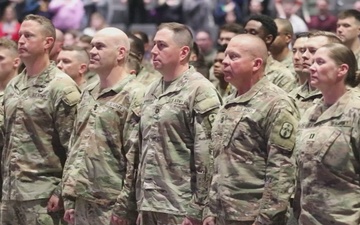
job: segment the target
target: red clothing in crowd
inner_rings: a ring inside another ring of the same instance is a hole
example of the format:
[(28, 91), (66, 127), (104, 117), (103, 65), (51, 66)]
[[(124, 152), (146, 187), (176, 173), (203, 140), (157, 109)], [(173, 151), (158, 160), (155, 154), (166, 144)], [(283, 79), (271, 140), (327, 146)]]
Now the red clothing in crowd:
[(17, 42), (19, 39), (19, 34), (18, 34), (20, 27), (20, 23), (16, 22), (8, 23), (0, 22), (0, 37), (6, 37), (13, 40)]

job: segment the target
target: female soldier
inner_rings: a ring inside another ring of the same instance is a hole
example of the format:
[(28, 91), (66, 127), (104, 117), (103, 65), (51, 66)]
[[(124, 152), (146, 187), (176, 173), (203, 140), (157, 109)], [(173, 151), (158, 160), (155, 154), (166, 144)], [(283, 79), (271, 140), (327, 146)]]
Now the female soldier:
[(358, 225), (360, 218), (360, 137), (360, 96), (358, 90), (351, 88), (357, 86), (357, 63), (354, 55), (351, 50), (341, 44), (328, 44), (318, 49), (314, 56), (314, 62), (310, 68), (310, 84), (320, 90), (323, 96), (319, 103), (308, 109), (299, 123), (299, 129), (297, 138), (296, 157), (298, 167), (297, 188), (295, 203), (299, 210), (299, 225), (314, 225), (330, 224), (335, 225)]

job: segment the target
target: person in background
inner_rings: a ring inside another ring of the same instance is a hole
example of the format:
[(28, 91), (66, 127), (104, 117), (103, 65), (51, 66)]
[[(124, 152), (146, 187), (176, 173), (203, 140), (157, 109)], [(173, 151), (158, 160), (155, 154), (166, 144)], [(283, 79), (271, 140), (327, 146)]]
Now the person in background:
[(360, 12), (356, 10), (352, 9), (351, 9), (340, 12), (338, 15), (336, 34), (339, 36), (343, 43), (345, 45), (353, 51), (357, 60), (358, 64), (358, 68), (360, 65), (360, 41), (359, 37), (360, 33)]
[(331, 43), (318, 48), (313, 56), (313, 63), (310, 68), (310, 76), (309, 81), (310, 85), (318, 89), (323, 95), (319, 102), (307, 110), (300, 120), (296, 143), (297, 187), (294, 206), (298, 208), (297, 218), (300, 225), (344, 224), (355, 225), (360, 221), (359, 207), (360, 201), (360, 188), (358, 180), (359, 176), (360, 161), (358, 156), (360, 147), (359, 137), (360, 129), (360, 103), (359, 92), (353, 88), (359, 85), (359, 77), (356, 59), (353, 52), (347, 47), (339, 43)]
[(218, 80), (219, 82), (216, 88), (223, 99), (230, 95), (232, 93), (233, 89), (230, 83), (225, 80), (224, 73), (224, 67), (223, 63), (222, 63), (225, 58), (225, 52), (227, 45), (222, 45), (224, 46), (218, 46), (217, 49), (217, 53), (214, 61), (213, 68), (214, 75)]
[(89, 56), (86, 50), (80, 47), (74, 46), (65, 46), (67, 47), (63, 47), (58, 56), (57, 59), (56, 64), (57, 62), (57, 67), (65, 73), (69, 75), (76, 83), (82, 92), (84, 90), (87, 85), (87, 81), (85, 78), (85, 74), (86, 74), (88, 70), (89, 60)]
[(5, 8), (4, 14), (0, 22), (0, 37), (5, 37), (9, 39), (13, 40), (17, 42), (19, 38), (19, 37), (18, 33), (20, 28), (20, 24), (17, 20), (15, 10), (13, 5), (11, 4)]
[(330, 12), (329, 7), (329, 0), (316, 0), (316, 8), (318, 9), (318, 13), (315, 15), (310, 16), (310, 21), (307, 23), (309, 30), (320, 30), (324, 31), (335, 32), (336, 30), (337, 17)]
[(55, 27), (60, 30), (64, 32), (72, 29), (76, 30), (80, 29), (82, 20), (85, 14), (84, 9), (83, 1), (81, 0), (51, 0), (49, 4), (49, 11), (52, 15), (52, 21)]
[(194, 41), (191, 51), (189, 64), (195, 68), (197, 72), (201, 73), (202, 75), (208, 79), (209, 79), (209, 69), (205, 62), (204, 58), (199, 49), (196, 43)]
[(293, 37), (293, 31), (291, 23), (286, 19), (276, 18), (274, 21), (276, 24), (278, 30), (278, 34), (273, 42), (270, 47), (271, 56), (276, 60), (279, 62), (292, 72), (292, 73), (296, 78), (296, 74), (294, 70), (294, 67), (292, 59), (293, 57), (292, 51), (290, 49), (290, 45), (292, 41)]
[(83, 34), (88, 35), (92, 37), (98, 31), (108, 26), (104, 17), (101, 13), (97, 12), (94, 12), (91, 16), (90, 22), (90, 26), (85, 28), (83, 31)]
[(206, 30), (199, 30), (196, 34), (195, 41), (200, 51), (200, 52), (204, 57), (205, 62), (208, 67), (209, 68), (210, 68), (213, 62), (216, 52), (212, 38), (210, 32)]
[(232, 39), (226, 49), (224, 63), (224, 79), (237, 89), (230, 96), (225, 99), (224, 105), (216, 116), (212, 130), (210, 148), (214, 157), (213, 175), (209, 197), (209, 202), (205, 208), (203, 225), (256, 225), (267, 224), (286, 225), (290, 197), (294, 186), (294, 164), (292, 159), (298, 120), (298, 112), (296, 107), (285, 91), (273, 84), (265, 77), (265, 66), (268, 56), (267, 47), (261, 38), (249, 34), (240, 34)]
[(69, 30), (64, 33), (64, 41), (63, 46), (72, 46), (76, 44), (79, 33), (77, 30)]
[(92, 47), (91, 45), (92, 37), (88, 35), (84, 35), (86, 34), (82, 35), (81, 35), (76, 42), (76, 44), (75, 45), (79, 47), (83, 48), (89, 53)]
[(57, 60), (58, 55), (62, 48), (64, 43), (64, 35), (62, 31), (58, 29), (55, 29), (56, 35), (55, 41), (53, 46), (50, 52), (50, 60), (52, 60), (56, 62)]
[(308, 31), (308, 28), (304, 20), (295, 13), (300, 9), (302, 4), (303, 4), (303, 0), (275, 0), (275, 7), (279, 18), (287, 19), (291, 22), (293, 29), (294, 34), (295, 34)]
[[(145, 52), (144, 45), (141, 39), (130, 33), (128, 36), (130, 44), (130, 49), (129, 56), (127, 60), (127, 72), (136, 76), (138, 75), (143, 68), (142, 67), (142, 63), (143, 57)], [(134, 78), (138, 80), (138, 77)]]
[(243, 18), (242, 11), (240, 6), (236, 0), (218, 0), (213, 13), (215, 19), (215, 23), (220, 26), (230, 23), (241, 23)]
[(70, 135), (72, 131), (76, 112), (76, 106), (80, 98), (80, 92), (75, 82), (67, 75), (58, 69), (53, 61), (50, 61), (49, 54), (55, 40), (55, 29), (50, 20), (44, 17), (30, 14), (26, 16), (20, 27), (18, 49), (19, 56), (26, 67), (19, 75), (12, 79), (5, 90), (3, 103), (5, 112), (4, 122), (5, 138), (1, 162), (2, 168), (3, 181), (1, 215), (7, 215), (1, 218), (0, 224), (13, 225), (25, 224), (30, 225), (38, 225), (39, 221), (44, 224), (51, 225), (64, 224), (62, 220), (61, 181), (62, 173), (67, 154)]

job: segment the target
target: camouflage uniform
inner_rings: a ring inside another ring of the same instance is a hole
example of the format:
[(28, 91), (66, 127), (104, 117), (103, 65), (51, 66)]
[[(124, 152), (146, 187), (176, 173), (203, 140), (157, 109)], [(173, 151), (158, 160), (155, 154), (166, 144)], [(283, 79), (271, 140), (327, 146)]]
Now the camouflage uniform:
[(286, 214), (289, 204), (289, 199), (294, 187), (294, 164), (291, 158), (295, 142), (295, 133), (298, 121), (298, 112), (294, 103), (283, 90), (270, 83), (267, 79), (263, 78), (246, 93), (237, 97), (235, 93), (228, 97), (215, 119), (212, 135), (211, 149), (213, 150), (215, 159), (213, 179), (211, 185), (209, 206), (204, 211), (204, 217), (210, 216), (217, 217), (217, 225), (226, 225), (238, 220), (238, 224), (247, 224), (255, 221), (262, 224), (281, 225), (286, 225)]
[(219, 93), (222, 98), (223, 99), (229, 96), (230, 95), (232, 94), (230, 93), (236, 92), (236, 88), (234, 87), (230, 84), (227, 85), (226, 89), (222, 89), (220, 86), (220, 85), (219, 83), (216, 87), (216, 89), (217, 89)]
[[(70, 153), (66, 163), (63, 179), (63, 196), (66, 209), (75, 208), (76, 217), (87, 222), (78, 224), (89, 224), (90, 220), (94, 224), (110, 224), (110, 214), (103, 210), (114, 205), (119, 195), (116, 214), (135, 222), (136, 216), (135, 181), (134, 175), (137, 164), (139, 151), (138, 146), (138, 123), (140, 119), (140, 106), (143, 98), (142, 85), (134, 81), (134, 77), (130, 75), (110, 88), (100, 90), (100, 83), (96, 82), (88, 86), (84, 91), (78, 107), (78, 115), (75, 121), (74, 129), (70, 143)], [(90, 214), (80, 209), (89, 209), (90, 207), (109, 216), (100, 215), (96, 213)]]
[(354, 52), (357, 62), (358, 68), (359, 70), (360, 68), (360, 50), (356, 52)]
[(92, 71), (88, 71), (85, 75), (85, 78), (87, 82), (87, 85), (94, 83), (98, 81), (99, 81), (99, 77), (96, 73)]
[(303, 116), (299, 124), (296, 146), (296, 160), (298, 168), (298, 181), (297, 190), (295, 198), (297, 207), (301, 210), (299, 220), (299, 225), (358, 225), (360, 220), (360, 182), (359, 175), (360, 161), (359, 157), (360, 141), (360, 100), (359, 93), (353, 90), (348, 90), (338, 101), (329, 107), (324, 105), (323, 100), (309, 109)]
[(147, 86), (156, 80), (158, 80), (161, 76), (161, 74), (157, 71), (150, 71), (147, 67), (143, 67), (137, 75), (136, 78), (136, 80), (140, 83), (145, 86)]
[(307, 81), (301, 86), (296, 88), (292, 91), (289, 94), (290, 97), (295, 100), (301, 116), (305, 113), (305, 111), (311, 107), (316, 104), (319, 99), (322, 98), (322, 94), (319, 90), (315, 89), (316, 90), (311, 90), (309, 86), (309, 82)]
[(287, 92), (291, 92), (294, 88), (298, 86), (296, 78), (291, 72), (291, 71), (284, 66), (279, 62), (275, 60), (270, 56), (269, 55), (267, 62), (265, 70), (265, 77), (273, 83), (281, 88)]
[(293, 61), (293, 54), (294, 53), (290, 52), (289, 53), (284, 60), (280, 62), (280, 63), (288, 69), (297, 80), (298, 82), (298, 76), (296, 72), (295, 71)]
[[(60, 196), (61, 190), (60, 182), (68, 148), (68, 143), (76, 113), (76, 105), (80, 98), (80, 93), (74, 81), (67, 75), (58, 69), (53, 62), (40, 75), (33, 77), (28, 77), (25, 70), (19, 75), (12, 79), (5, 90), (4, 99), (4, 108), (5, 112), (4, 125), (6, 131), (2, 156), (3, 194), (2, 198), (3, 204), (2, 213), (9, 224), (36, 224), (34, 223), (17, 223), (17, 218), (27, 219), (33, 216), (31, 211), (20, 212), (29, 201), (38, 200), (39, 204), (46, 202), (52, 194)], [(32, 203), (35, 210), (42, 209), (41, 213), (45, 213), (46, 209), (35, 207), (36, 203)]]
[[(221, 104), (221, 100), (214, 86), (202, 75), (196, 71), (192, 66), (164, 90), (162, 79), (153, 82), (145, 96), (140, 125), (140, 134), (142, 139), (138, 185), (138, 209), (145, 212), (162, 213), (185, 217), (185, 215), (202, 220), (202, 209), (207, 196), (210, 183), (210, 175), (209, 170), (212, 163), (212, 157), (208, 147), (213, 119)], [(178, 224), (168, 221), (167, 225)]]

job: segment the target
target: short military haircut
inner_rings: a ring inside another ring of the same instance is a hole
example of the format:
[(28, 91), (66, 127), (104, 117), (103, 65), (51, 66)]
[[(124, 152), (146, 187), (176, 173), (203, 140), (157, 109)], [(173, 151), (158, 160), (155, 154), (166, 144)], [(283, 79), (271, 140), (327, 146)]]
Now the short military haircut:
[(322, 36), (326, 37), (328, 39), (329, 43), (342, 43), (341, 39), (335, 34), (331, 32), (325, 31), (315, 31), (313, 32), (309, 32), (308, 34), (308, 38)]
[(41, 25), (42, 25), (44, 31), (44, 35), (47, 37), (52, 37), (55, 41), (56, 39), (56, 33), (55, 28), (51, 21), (45, 17), (43, 16), (31, 14), (30, 14), (26, 16), (23, 21), (34, 21)]
[(193, 47), (193, 42), (194, 44), (193, 37), (191, 30), (185, 25), (179, 23), (173, 22), (169, 22), (171, 23), (163, 23), (158, 27), (158, 31), (163, 29), (167, 29), (173, 31), (174, 35), (173, 34), (173, 39), (175, 42), (177, 44), (182, 47), (183, 46), (188, 46), (191, 50)]
[(223, 25), (219, 28), (219, 34), (223, 31), (231, 32), (237, 34), (242, 34), (244, 33), (244, 29), (242, 25), (235, 23), (227, 23)]
[(270, 44), (274, 41), (277, 35), (277, 26), (273, 19), (269, 16), (260, 14), (261, 15), (254, 15), (250, 17), (246, 23), (247, 23), (252, 20), (260, 22), (264, 31), (266, 36), (268, 35), (272, 35), (273, 37), (273, 39)]
[(342, 11), (337, 15), (338, 19), (345, 19), (350, 17), (354, 17), (359, 23), (360, 21), (360, 12), (354, 9), (349, 9), (347, 10)]
[(81, 35), (79, 38), (79, 41), (86, 43), (91, 44), (92, 38), (94, 38), (88, 35), (84, 34), (85, 35)]
[(283, 30), (281, 31), (287, 34), (291, 34), (289, 35), (293, 36), (293, 28), (291, 22), (287, 19), (280, 18), (276, 18), (275, 20), (276, 22), (274, 23), (279, 23), (282, 27)]
[(0, 48), (3, 48), (8, 50), (14, 55), (12, 56), (17, 56), (18, 54), (16, 41), (15, 43), (14, 41), (7, 38), (2, 37), (1, 39), (0, 37)]
[(148, 35), (144, 32), (140, 31), (133, 31), (132, 34), (135, 35), (139, 35), (140, 39), (142, 40), (144, 44), (148, 44), (149, 43), (149, 39)]
[(137, 75), (140, 72), (141, 68), (141, 63), (138, 59), (137, 57), (130, 53), (129, 57), (127, 59), (126, 64), (127, 68), (131, 70), (135, 70)]
[(305, 38), (309, 37), (309, 32), (299, 32), (301, 33), (297, 33), (295, 36), (296, 39), (304, 37), (307, 37)]
[(77, 53), (77, 58), (78, 58), (80, 62), (88, 64), (90, 59), (89, 56), (88, 52), (82, 47), (77, 46), (73, 45), (71, 46), (63, 46), (62, 49), (64, 51), (73, 51)]
[(128, 34), (128, 36), (130, 43), (130, 56), (131, 54), (135, 57), (141, 62), (145, 53), (145, 50), (143, 41), (139, 38), (137, 37), (133, 34)]
[(335, 62), (338, 66), (342, 64), (347, 64), (349, 68), (345, 80), (345, 84), (349, 85), (352, 87), (356, 87), (359, 83), (359, 74), (356, 57), (355, 56), (352, 50), (345, 46), (345, 45), (338, 43), (331, 43), (323, 46), (322, 47), (322, 48), (326, 48), (329, 52), (329, 57), (335, 61)]

